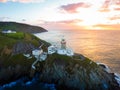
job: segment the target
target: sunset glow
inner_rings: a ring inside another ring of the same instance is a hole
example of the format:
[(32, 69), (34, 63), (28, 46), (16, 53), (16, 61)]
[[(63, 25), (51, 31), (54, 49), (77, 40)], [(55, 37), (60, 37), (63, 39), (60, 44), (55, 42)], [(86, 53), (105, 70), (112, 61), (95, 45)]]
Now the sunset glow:
[(92, 30), (120, 30), (120, 0), (63, 0), (52, 0), (51, 2), (47, 0), (0, 0), (0, 10), (1, 12), (0, 17), (0, 21), (13, 21), (31, 24), (35, 25), (42, 26), (48, 29), (74, 29), (85, 30), (83, 29)]

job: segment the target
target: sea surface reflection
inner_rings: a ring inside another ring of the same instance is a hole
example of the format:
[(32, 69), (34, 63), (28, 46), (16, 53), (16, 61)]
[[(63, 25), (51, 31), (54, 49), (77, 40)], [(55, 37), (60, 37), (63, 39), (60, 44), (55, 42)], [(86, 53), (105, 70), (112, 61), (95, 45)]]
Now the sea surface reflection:
[(120, 31), (110, 31), (98, 30), (100, 31), (94, 30), (60, 30), (52, 30), (54, 31), (43, 32), (45, 33), (36, 34), (38, 37), (51, 43), (59, 43), (59, 42), (63, 36), (67, 41), (67, 46), (72, 47), (75, 52), (80, 53), (88, 57), (94, 61), (97, 62), (103, 63), (109, 66), (113, 72), (115, 72), (120, 73), (120, 42)]

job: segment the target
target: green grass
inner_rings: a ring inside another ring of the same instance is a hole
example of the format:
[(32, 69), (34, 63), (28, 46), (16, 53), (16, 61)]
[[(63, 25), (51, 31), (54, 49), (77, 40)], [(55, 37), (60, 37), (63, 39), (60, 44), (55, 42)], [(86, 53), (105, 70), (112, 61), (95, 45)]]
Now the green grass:
[(4, 47), (5, 46), (13, 46), (13, 44), (15, 44), (17, 40), (16, 39), (7, 37), (1, 33), (0, 34), (0, 49)]
[(19, 42), (26, 43), (30, 43), (34, 45), (35, 47), (39, 47), (40, 43), (38, 42), (43, 42), (45, 45), (42, 47), (44, 48), (50, 44), (44, 41), (29, 33), (25, 33), (19, 32), (18, 33), (8, 34), (6, 35), (2, 33), (0, 33), (0, 65), (2, 65), (6, 67), (9, 66), (13, 66), (19, 64), (25, 66), (30, 66), (31, 64), (32, 62), (33, 64), (33, 59), (27, 60), (27, 58), (26, 58), (22, 55), (18, 55), (20, 54), (12, 56), (11, 54), (13, 46), (17, 43)]
[(24, 33), (22, 32), (19, 32), (15, 33), (11, 33), (5, 34), (6, 36), (11, 38), (18, 39), (23, 39), (24, 37)]
[(4, 60), (3, 66), (5, 67), (12, 66), (20, 65), (23, 66), (31, 67), (32, 63), (36, 60), (35, 58), (27, 59), (27, 58), (22, 55), (24, 54), (16, 54), (18, 55), (10, 56), (9, 59)]
[[(49, 46), (50, 44), (40, 39), (33, 35), (28, 33), (18, 32), (17, 33), (13, 33), (7, 34), (0, 33), (0, 49), (4, 47), (5, 46), (11, 46), (11, 47), (17, 42), (24, 42), (31, 43), (37, 47), (41, 44), (38, 42), (43, 42), (45, 46)], [(45, 48), (44, 45), (43, 48)]]
[(54, 62), (58, 63), (57, 62), (59, 63), (59, 61), (63, 63), (69, 64), (68, 63), (72, 62), (72, 58), (65, 55), (61, 55), (54, 53), (56, 54), (49, 55), (46, 61), (47, 61), (47, 62), (50, 66), (53, 65)]

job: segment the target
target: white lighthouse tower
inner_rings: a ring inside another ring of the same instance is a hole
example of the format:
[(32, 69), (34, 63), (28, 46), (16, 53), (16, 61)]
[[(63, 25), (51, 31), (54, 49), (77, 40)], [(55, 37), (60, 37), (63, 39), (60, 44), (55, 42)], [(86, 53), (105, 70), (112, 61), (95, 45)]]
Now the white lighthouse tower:
[(57, 50), (58, 55), (59, 54), (66, 55), (67, 51), (66, 44), (66, 40), (63, 38), (62, 37), (60, 44), (61, 42), (61, 48)]
[(65, 39), (62, 39), (61, 42), (61, 49), (66, 49), (66, 43)]

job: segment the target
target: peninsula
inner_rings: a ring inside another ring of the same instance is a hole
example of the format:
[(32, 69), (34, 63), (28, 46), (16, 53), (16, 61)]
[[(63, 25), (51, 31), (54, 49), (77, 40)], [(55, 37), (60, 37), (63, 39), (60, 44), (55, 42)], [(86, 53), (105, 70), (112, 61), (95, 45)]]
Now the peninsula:
[(47, 30), (41, 27), (37, 26), (30, 25), (16, 22), (0, 22), (0, 31), (5, 30), (13, 30), (22, 32), (33, 33), (37, 33), (46, 32)]
[[(54, 83), (57, 90), (119, 90), (120, 88), (118, 81), (120, 80), (114, 73), (107, 72), (105, 69), (98, 64), (94, 62), (88, 58), (80, 54), (77, 54), (70, 49), (67, 48), (67, 45), (65, 39), (63, 39), (59, 42), (61, 42), (61, 47), (57, 47), (48, 43), (47, 42), (40, 39), (29, 33), (34, 33), (34, 29), (32, 32), (28, 30), (29, 31), (25, 30), (23, 32), (22, 28), (21, 31), (9, 27), (5, 28), (7, 26), (2, 26), (0, 36), (0, 42), (1, 40), (0, 49), (0, 84), (1, 86), (6, 83), (16, 80), (24, 76), (26, 76), (30, 78), (34, 77), (35, 73), (38, 72), (40, 73), (38, 78), (40, 82), (49, 83)], [(17, 32), (15, 33), (2, 33), (3, 30), (14, 30)], [(36, 59), (38, 59), (37, 62), (36, 61), (35, 63)], [(17, 28), (17, 25), (14, 26)]]

